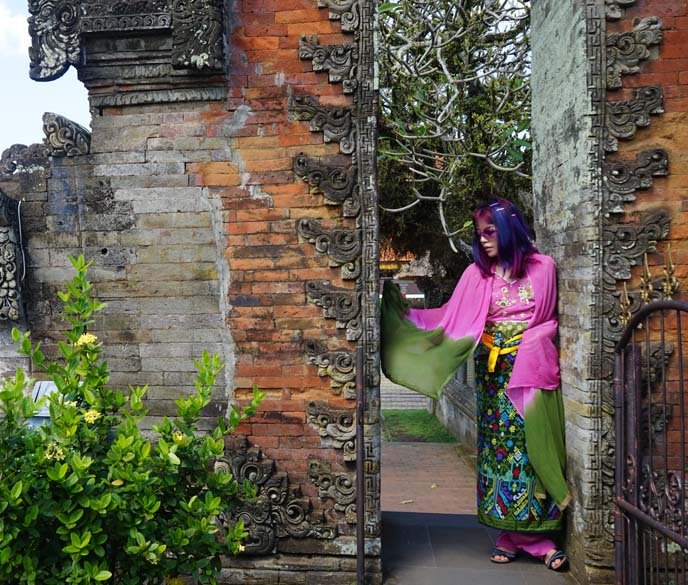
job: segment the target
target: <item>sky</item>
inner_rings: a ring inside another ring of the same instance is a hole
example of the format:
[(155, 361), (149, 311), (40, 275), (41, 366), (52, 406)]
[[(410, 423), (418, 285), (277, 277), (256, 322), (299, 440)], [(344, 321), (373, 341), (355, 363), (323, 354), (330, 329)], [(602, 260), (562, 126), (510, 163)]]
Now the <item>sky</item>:
[(43, 141), (42, 118), (44, 112), (51, 112), (62, 115), (88, 128), (90, 124), (90, 115), (88, 109), (87, 92), (77, 78), (75, 69), (71, 67), (63, 77), (51, 82), (37, 82), (29, 79), (29, 67), (28, 48), (30, 44), (27, 21), (28, 15), (28, 0), (0, 0), (0, 153), (13, 144), (29, 144)]

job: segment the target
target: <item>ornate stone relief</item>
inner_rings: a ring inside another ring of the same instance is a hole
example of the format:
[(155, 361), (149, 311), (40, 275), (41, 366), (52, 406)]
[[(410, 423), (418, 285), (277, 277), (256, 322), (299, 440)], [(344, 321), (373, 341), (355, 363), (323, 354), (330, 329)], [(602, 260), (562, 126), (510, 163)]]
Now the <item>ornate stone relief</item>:
[(620, 280), (629, 280), (631, 276), (631, 267), (641, 265), (644, 253), (655, 252), (657, 242), (666, 238), (669, 232), (670, 217), (668, 212), (661, 210), (647, 215), (638, 223), (609, 223), (603, 227), (602, 244), (605, 248), (607, 260), (604, 271), (615, 281)]
[(352, 121), (352, 108), (345, 106), (323, 106), (319, 105), (317, 96), (293, 96), (289, 98), (288, 107), (289, 111), (294, 120), (310, 121), (310, 131), (323, 131), (324, 142), (337, 142), (340, 146), (340, 151), (344, 154), (351, 154), (355, 148), (355, 128)]
[(649, 47), (660, 43), (662, 39), (662, 20), (656, 16), (640, 19), (634, 26), (634, 30), (630, 32), (610, 34), (607, 37), (607, 89), (613, 89), (622, 87), (621, 76), (639, 72), (639, 65), (640, 61), (648, 59), (650, 55)]
[(20, 233), (19, 218), (19, 203), (0, 190), (0, 321), (14, 321), (19, 319), (20, 313), (20, 290), (19, 281), (21, 268), (19, 258)]
[(37, 166), (44, 166), (47, 162), (49, 154), (47, 147), (43, 144), (36, 143), (29, 146), (21, 144), (16, 144), (11, 146), (5, 150), (0, 158), (0, 175), (11, 175), (18, 171), (27, 170)]
[(172, 0), (173, 30), (173, 66), (177, 68), (214, 69), (221, 69), (224, 61), (224, 50), (222, 2), (215, 0)]
[(246, 478), (257, 488), (257, 497), (254, 502), (243, 504), (227, 521), (242, 519), (249, 534), (245, 542), (246, 554), (270, 554), (275, 552), (277, 539), (283, 537), (330, 539), (336, 537), (336, 527), (324, 524), (323, 516), (312, 517), (310, 500), (302, 496), (298, 490), (290, 488), (287, 473), (276, 471), (274, 461), (265, 457), (257, 446), (249, 446), (245, 438), (233, 437), (227, 440), (225, 455), (216, 461), (215, 470), (231, 473), (241, 486)]
[(32, 40), (30, 51), (30, 78), (46, 82), (62, 76), (70, 65), (77, 66), (81, 64), (81, 42), (83, 33), (157, 31), (170, 30), (173, 38), (172, 65), (176, 68), (189, 68), (197, 70), (220, 70), (224, 64), (223, 3), (217, 0), (124, 0), (113, 2), (103, 2), (99, 0), (29, 0), (29, 30)]
[(309, 157), (301, 153), (294, 161), (294, 171), (318, 192), (323, 194), (328, 204), (337, 205), (342, 205), (342, 212), (345, 217), (356, 217), (360, 212), (360, 198), (357, 183), (357, 167), (350, 163), (342, 163), (339, 157)]
[(329, 18), (332, 20), (340, 20), (342, 30), (346, 32), (354, 32), (359, 28), (361, 21), (361, 15), (360, 0), (318, 0), (318, 7), (329, 9)]
[(325, 230), (317, 220), (311, 219), (300, 219), (297, 227), (300, 238), (315, 244), (316, 251), (329, 257), (330, 266), (342, 266), (342, 279), (356, 279), (360, 273), (360, 259), (362, 248), (360, 230), (352, 229), (341, 229)]
[(43, 117), (43, 129), (45, 136), (44, 142), (48, 148), (51, 155), (59, 157), (67, 156), (69, 157), (88, 154), (90, 150), (91, 133), (87, 129), (72, 121), (62, 116), (51, 113), (45, 113)]
[(638, 0), (605, 0), (606, 15), (607, 19), (611, 20), (615, 20), (620, 19), (623, 15), (623, 9), (630, 6), (634, 4)]
[(325, 499), (329, 498), (334, 500), (334, 509), (344, 513), (347, 523), (352, 524), (356, 524), (356, 495), (355, 474), (343, 472), (332, 472), (330, 465), (326, 461), (311, 460), (309, 463), (309, 478), (317, 487), (320, 498)]
[(636, 88), (634, 99), (626, 101), (607, 101), (605, 127), (606, 134), (605, 139), (605, 151), (614, 152), (618, 150), (618, 139), (632, 139), (638, 127), (645, 127), (650, 125), (650, 114), (660, 114), (664, 112), (663, 105), (663, 92), (661, 87), (655, 86)]
[(314, 71), (327, 71), (330, 83), (342, 82), (344, 93), (351, 93), (355, 92), (357, 85), (356, 67), (358, 58), (357, 51), (357, 43), (348, 43), (340, 45), (317, 45), (317, 35), (307, 36), (303, 35), (300, 40), (299, 57), (303, 60), (312, 60), (312, 67)]
[(226, 99), (227, 93), (225, 87), (212, 87), (210, 88), (183, 88), (172, 90), (151, 90), (143, 92), (134, 92), (118, 93), (102, 96), (98, 95), (89, 97), (91, 108), (97, 108), (111, 106), (138, 105), (152, 103), (171, 103), (201, 101), (222, 101)]
[(336, 320), (337, 327), (346, 329), (347, 340), (355, 341), (361, 336), (360, 308), (360, 294), (354, 290), (334, 287), (328, 281), (308, 281), (305, 286), (308, 299), (318, 306), (324, 309), (325, 316)]
[(310, 340), (305, 343), (306, 362), (318, 367), (318, 376), (326, 376), (330, 378), (330, 386), (335, 394), (343, 394), (346, 399), (355, 400), (356, 396), (355, 378), (356, 374), (355, 357), (352, 352), (344, 349), (334, 350), (329, 350), (324, 343), (314, 340)]
[(356, 419), (354, 410), (331, 408), (327, 402), (310, 401), (307, 405), (307, 420), (318, 432), (324, 443), (338, 449), (344, 449), (344, 461), (355, 461), (356, 457), (355, 443), (356, 439)]
[(615, 161), (605, 162), (603, 166), (603, 174), (605, 186), (609, 191), (609, 195), (606, 208), (606, 213), (623, 213), (623, 203), (635, 201), (635, 192), (640, 189), (649, 189), (652, 185), (654, 177), (666, 176), (668, 172), (668, 157), (666, 151), (659, 149), (641, 152), (635, 161)]

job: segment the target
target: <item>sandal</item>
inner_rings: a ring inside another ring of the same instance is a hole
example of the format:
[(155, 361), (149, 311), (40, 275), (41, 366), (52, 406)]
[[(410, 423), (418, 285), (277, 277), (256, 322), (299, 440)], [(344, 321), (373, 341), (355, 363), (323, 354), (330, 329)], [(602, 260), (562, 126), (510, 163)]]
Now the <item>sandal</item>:
[[(509, 563), (517, 559), (519, 553), (502, 549), (495, 546), (490, 557), (490, 561), (494, 563), (500, 564), (504, 564)], [(497, 559), (498, 556), (504, 557), (505, 560)]]
[[(565, 552), (561, 550), (556, 549), (549, 557), (545, 556), (545, 564), (548, 569), (557, 572), (563, 572), (567, 570), (568, 566), (568, 558)], [(559, 565), (553, 566), (555, 561), (560, 560)]]

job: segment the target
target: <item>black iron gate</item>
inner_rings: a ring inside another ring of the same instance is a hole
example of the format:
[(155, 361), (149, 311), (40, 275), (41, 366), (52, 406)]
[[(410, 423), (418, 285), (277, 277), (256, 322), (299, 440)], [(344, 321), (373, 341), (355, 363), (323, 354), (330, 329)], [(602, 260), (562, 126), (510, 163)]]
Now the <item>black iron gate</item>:
[(688, 446), (685, 373), (688, 369), (688, 351), (684, 351), (684, 338), (688, 337), (688, 303), (672, 301), (657, 301), (642, 307), (628, 324), (616, 348), (615, 380), (616, 420), (616, 580), (618, 585), (688, 585), (688, 533), (686, 528), (688, 512), (686, 481), (688, 463), (687, 454)]

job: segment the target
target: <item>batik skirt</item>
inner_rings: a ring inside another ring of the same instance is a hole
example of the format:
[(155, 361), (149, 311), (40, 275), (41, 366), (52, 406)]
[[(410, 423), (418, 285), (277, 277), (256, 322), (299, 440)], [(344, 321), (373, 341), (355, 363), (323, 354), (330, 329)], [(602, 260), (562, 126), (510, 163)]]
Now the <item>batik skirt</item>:
[[(551, 531), (561, 529), (562, 513), (549, 495), (536, 493), (537, 477), (528, 455), (524, 420), (508, 398), (506, 390), (517, 355), (517, 351), (498, 356), (494, 372), (488, 372), (488, 357), (490, 350), (481, 342), (475, 352), (475, 368), (477, 391), (477, 423), (478, 428), (477, 465), (478, 479), (477, 484), (478, 518), (481, 523), (498, 529), (517, 531)], [(517, 346), (520, 340), (507, 342), (526, 328), (527, 322), (489, 323), (485, 333), (496, 336), (503, 336), (505, 348)]]

